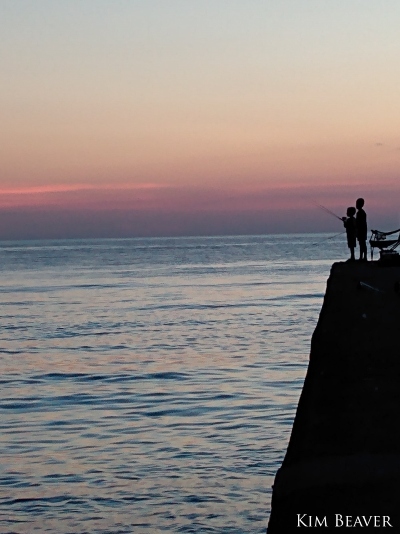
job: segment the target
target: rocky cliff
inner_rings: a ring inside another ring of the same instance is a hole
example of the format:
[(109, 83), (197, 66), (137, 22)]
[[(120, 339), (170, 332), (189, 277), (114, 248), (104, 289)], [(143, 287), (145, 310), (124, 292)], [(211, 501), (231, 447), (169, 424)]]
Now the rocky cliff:
[[(319, 320), (312, 338), (309, 365), (285, 458), (276, 476), (273, 489), (272, 508), (267, 534), (298, 532), (299, 528), (314, 528), (337, 532), (337, 528), (373, 528), (375, 532), (383, 531), (400, 532), (400, 299), (399, 291), (400, 267), (382, 266), (380, 262), (333, 264)], [(368, 518), (375, 516), (379, 518), (368, 522)]]

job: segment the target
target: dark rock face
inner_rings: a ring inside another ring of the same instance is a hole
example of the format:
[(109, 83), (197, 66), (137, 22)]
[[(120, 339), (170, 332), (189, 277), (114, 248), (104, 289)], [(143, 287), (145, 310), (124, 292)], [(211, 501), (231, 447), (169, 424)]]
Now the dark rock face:
[[(272, 500), (272, 509), (267, 534), (298, 532), (298, 528), (316, 528), (326, 532), (338, 532), (337, 528), (370, 529), (380, 532), (400, 532), (400, 297), (399, 293), (400, 267), (382, 267), (379, 262), (369, 263), (354, 262), (333, 264), (320, 317), (312, 339), (310, 361), (286, 455), (275, 479)], [(370, 515), (379, 517), (369, 521)]]

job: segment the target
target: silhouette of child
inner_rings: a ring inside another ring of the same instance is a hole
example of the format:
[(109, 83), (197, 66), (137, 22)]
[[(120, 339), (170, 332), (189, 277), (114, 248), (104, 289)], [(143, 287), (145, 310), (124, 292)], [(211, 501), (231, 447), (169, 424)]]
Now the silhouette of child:
[(347, 240), (348, 246), (350, 250), (351, 256), (348, 261), (355, 261), (355, 257), (354, 253), (356, 245), (356, 219), (353, 217), (356, 213), (356, 209), (353, 207), (347, 207), (347, 217), (342, 218), (344, 225), (346, 229)]
[(364, 198), (358, 198), (356, 202), (357, 213), (356, 218), (356, 225), (357, 239), (359, 243), (360, 250), (360, 254), (359, 261), (367, 261), (367, 247), (366, 243), (367, 239), (367, 218), (366, 213), (363, 208), (364, 204)]

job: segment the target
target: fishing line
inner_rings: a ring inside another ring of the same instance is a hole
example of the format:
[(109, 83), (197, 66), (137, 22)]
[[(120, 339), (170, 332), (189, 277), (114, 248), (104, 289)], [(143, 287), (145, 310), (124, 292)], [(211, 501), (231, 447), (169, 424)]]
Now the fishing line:
[(315, 246), (320, 244), (327, 240), (332, 239), (336, 237), (340, 236), (345, 233), (346, 233), (346, 230), (334, 235), (327, 238), (325, 238), (317, 242), (312, 244), (312, 246)]

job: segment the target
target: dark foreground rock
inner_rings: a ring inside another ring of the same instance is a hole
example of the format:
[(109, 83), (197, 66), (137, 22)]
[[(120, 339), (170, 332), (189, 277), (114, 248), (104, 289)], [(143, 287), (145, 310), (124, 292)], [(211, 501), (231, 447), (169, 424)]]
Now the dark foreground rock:
[(268, 534), (299, 532), (299, 528), (312, 528), (322, 532), (339, 532), (351, 528), (351, 532), (360, 528), (377, 532), (400, 532), (400, 297), (399, 293), (400, 267), (381, 266), (379, 262), (359, 263), (334, 263), (328, 283), (326, 294), (318, 323), (312, 338), (310, 361), (285, 458), (275, 478)]

